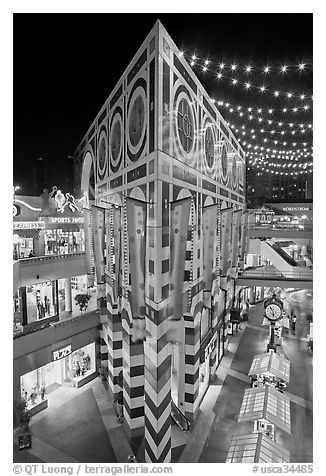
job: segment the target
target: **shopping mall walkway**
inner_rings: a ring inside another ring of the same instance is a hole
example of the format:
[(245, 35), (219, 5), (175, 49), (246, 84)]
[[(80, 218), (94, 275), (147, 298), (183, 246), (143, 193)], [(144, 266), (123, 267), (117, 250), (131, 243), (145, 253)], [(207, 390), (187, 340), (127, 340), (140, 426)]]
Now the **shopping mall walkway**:
[(81, 388), (69, 387), (62, 387), (48, 395), (49, 408), (32, 417), (30, 427), (32, 438), (32, 449), (19, 451), (17, 445), (17, 435), (14, 433), (14, 462), (77, 463), (101, 463), (128, 462), (128, 457), (132, 452), (122, 426), (118, 420), (114, 405), (100, 378), (96, 378)]
[[(216, 384), (218, 391), (218, 397), (211, 404), (211, 409), (214, 413), (214, 418), (198, 462), (225, 462), (232, 435), (252, 431), (253, 423), (237, 423), (238, 417), (244, 392), (249, 386), (248, 372), (254, 355), (266, 352), (268, 337), (268, 326), (262, 328), (263, 303), (251, 307), (249, 322), (244, 324), (236, 336), (231, 337), (228, 355), (223, 360), (217, 372), (218, 378)], [(312, 358), (307, 351), (305, 314), (298, 312), (298, 317), (296, 333), (290, 331), (288, 336), (284, 337), (282, 345), (277, 351), (284, 354), (291, 361), (290, 376), (290, 383), (285, 392), (290, 399), (292, 430), (292, 435), (280, 434), (278, 442), (290, 451), (291, 462), (312, 462), (312, 427), (313, 423), (312, 406)], [(188, 460), (192, 452), (190, 445), (185, 450)], [(183, 461), (184, 454), (180, 457)]]

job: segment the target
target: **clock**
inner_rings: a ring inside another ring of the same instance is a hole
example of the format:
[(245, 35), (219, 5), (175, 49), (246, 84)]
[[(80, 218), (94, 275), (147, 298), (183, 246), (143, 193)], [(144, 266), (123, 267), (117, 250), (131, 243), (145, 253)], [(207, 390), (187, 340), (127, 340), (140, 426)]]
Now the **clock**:
[(282, 314), (282, 310), (278, 304), (274, 303), (271, 303), (266, 306), (265, 311), (266, 316), (269, 320), (274, 321), (278, 320), (281, 316)]

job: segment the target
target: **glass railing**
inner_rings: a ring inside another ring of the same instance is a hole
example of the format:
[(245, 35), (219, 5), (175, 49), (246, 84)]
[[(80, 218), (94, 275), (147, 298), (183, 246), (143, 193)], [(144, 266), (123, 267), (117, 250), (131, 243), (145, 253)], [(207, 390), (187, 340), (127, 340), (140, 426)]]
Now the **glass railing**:
[(85, 252), (80, 251), (82, 252), (75, 252), (60, 254), (53, 254), (43, 255), (31, 257), (26, 257), (20, 258), (17, 260), (14, 259), (14, 261), (18, 261), (21, 263), (34, 263), (32, 262), (38, 263), (41, 261), (48, 261), (62, 259), (67, 259), (72, 257), (73, 256), (84, 256)]

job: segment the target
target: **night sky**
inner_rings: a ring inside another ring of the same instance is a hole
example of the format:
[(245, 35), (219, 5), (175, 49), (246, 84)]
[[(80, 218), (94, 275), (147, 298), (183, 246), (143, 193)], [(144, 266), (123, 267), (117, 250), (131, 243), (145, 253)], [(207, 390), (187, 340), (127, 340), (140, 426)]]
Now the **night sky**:
[[(312, 14), (281, 13), (277, 14), (219, 14), (215, 13), (203, 14), (165, 14), (113, 14), (14, 14), (14, 125), (13, 161), (14, 184), (21, 184), (21, 194), (32, 194), (32, 174), (34, 159), (42, 156), (48, 164), (50, 178), (48, 186), (57, 185), (61, 187), (63, 166), (66, 157), (73, 152), (113, 88), (156, 21), (160, 19), (177, 46), (187, 53), (217, 61), (254, 62), (263, 66), (269, 62), (281, 65), (287, 63), (299, 64), (303, 60), (312, 60), (313, 51), (312, 36), (313, 27)], [(231, 102), (257, 102), (257, 93), (236, 90), (217, 82), (212, 74), (205, 76), (199, 73), (199, 78), (209, 94), (221, 96)], [(312, 73), (303, 72), (300, 77), (289, 74), (285, 83), (280, 84), (281, 89), (291, 88), (295, 91), (296, 86), (312, 95)]]

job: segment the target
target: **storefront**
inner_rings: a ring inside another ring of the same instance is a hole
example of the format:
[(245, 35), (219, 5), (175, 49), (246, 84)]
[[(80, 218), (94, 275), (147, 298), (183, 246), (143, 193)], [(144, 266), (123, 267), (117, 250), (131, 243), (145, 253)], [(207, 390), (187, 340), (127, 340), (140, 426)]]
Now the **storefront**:
[(14, 234), (13, 245), (13, 259), (15, 260), (35, 256), (42, 256), (46, 255), (76, 253), (85, 251), (85, 245), (83, 223), (83, 206), (87, 206), (87, 200), (81, 199), (75, 201), (70, 193), (63, 195), (58, 189), (48, 194), (43, 194), (39, 197), (23, 196), (16, 196), (14, 206), (13, 229)]
[(21, 397), (27, 402), (27, 407), (34, 414), (48, 406), (48, 395), (55, 391), (62, 386), (72, 386), (79, 387), (89, 381), (89, 376), (93, 374), (96, 370), (95, 349), (95, 342), (88, 345), (73, 352), (71, 344), (52, 352), (52, 362), (25, 374), (20, 377)]
[(50, 217), (44, 218), (45, 226), (43, 234), (44, 244), (44, 255), (76, 253), (85, 251), (85, 243), (83, 225), (83, 217), (72, 217)]
[(26, 286), (25, 291), (27, 322), (28, 324), (44, 319), (58, 316), (57, 281), (48, 281), (47, 282), (28, 286)]
[(217, 343), (217, 339), (214, 335), (209, 341), (207, 345), (201, 350), (199, 370), (199, 399), (201, 400), (208, 387), (210, 379), (210, 359), (211, 353), (215, 350)]
[(87, 294), (91, 296), (91, 298), (88, 303), (87, 312), (91, 312), (97, 310), (97, 289), (96, 282), (90, 283), (88, 279), (87, 275), (75, 276), (77, 277), (58, 279), (58, 292), (59, 312), (67, 311), (71, 312), (71, 317), (75, 316), (80, 315), (80, 310), (74, 298), (79, 294)]
[(13, 381), (13, 389), (14, 409), (23, 397), (34, 414), (49, 406), (62, 396), (63, 387), (69, 387), (77, 389), (97, 376), (97, 370), (99, 363), (99, 315), (95, 312), (86, 319), (76, 321), (66, 326), (53, 326), (42, 334), (42, 331), (33, 334), (32, 346), (33, 350), (29, 354), (24, 353), (25, 346), (21, 343), (20, 339), (14, 340)]

